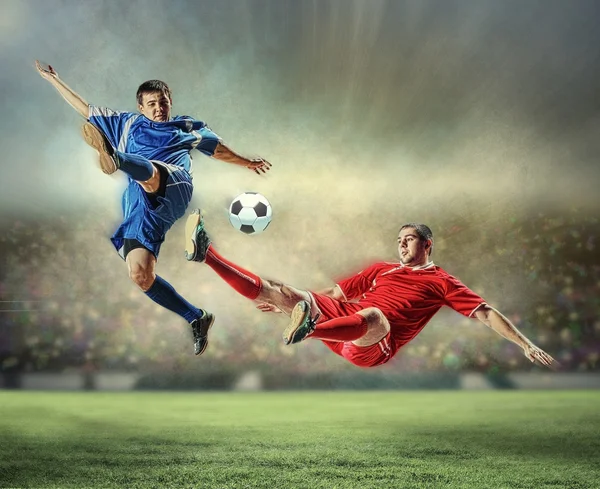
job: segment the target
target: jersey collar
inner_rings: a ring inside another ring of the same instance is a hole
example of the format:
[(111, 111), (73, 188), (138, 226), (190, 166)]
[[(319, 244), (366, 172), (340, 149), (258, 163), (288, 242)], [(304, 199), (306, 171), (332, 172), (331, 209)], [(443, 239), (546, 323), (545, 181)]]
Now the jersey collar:
[(405, 266), (405, 265), (400, 262), (400, 268), (404, 268), (408, 270), (414, 270), (412, 271), (428, 269), (434, 267), (435, 265), (433, 261), (431, 261), (427, 263), (426, 264), (414, 267)]

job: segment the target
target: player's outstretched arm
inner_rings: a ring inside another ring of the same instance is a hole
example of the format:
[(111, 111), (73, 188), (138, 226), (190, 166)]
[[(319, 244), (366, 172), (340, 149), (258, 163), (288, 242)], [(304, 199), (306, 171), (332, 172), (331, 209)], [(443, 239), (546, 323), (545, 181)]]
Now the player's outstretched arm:
[(559, 365), (550, 355), (535, 345), (525, 336), (504, 316), (494, 308), (484, 305), (475, 312), (475, 316), (481, 321), (500, 335), (521, 347), (525, 356), (532, 362), (538, 361), (543, 365), (550, 368), (555, 368)]
[(247, 158), (235, 152), (221, 141), (217, 145), (212, 157), (221, 161), (238, 165), (243, 166), (259, 174), (264, 173), (270, 169), (272, 165), (267, 161), (261, 158)]
[(56, 71), (49, 65), (44, 65), (36, 60), (36, 69), (41, 76), (52, 84), (66, 101), (80, 114), (87, 119), (89, 115), (89, 104), (60, 79)]

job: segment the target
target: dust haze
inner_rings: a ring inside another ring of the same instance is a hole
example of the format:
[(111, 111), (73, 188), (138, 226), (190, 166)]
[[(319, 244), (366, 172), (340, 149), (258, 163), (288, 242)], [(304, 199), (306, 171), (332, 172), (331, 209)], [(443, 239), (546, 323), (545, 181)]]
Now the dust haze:
[[(141, 81), (156, 78), (166, 81), (174, 93), (174, 112), (202, 119), (238, 152), (266, 157), (274, 166), (264, 177), (196, 154), (194, 161), (195, 196), (192, 205), (204, 207), (212, 236), (223, 252), (257, 271), (307, 287), (319, 288), (376, 258), (396, 260), (395, 239), (399, 225), (410, 220), (429, 223), (436, 237), (436, 262), (465, 266), (452, 272), (474, 279), (485, 263), (488, 279), (506, 268), (510, 258), (499, 261), (471, 241), (456, 237), (465, 232), (474, 239), (504, 222), (579, 209), (588, 216), (598, 214), (599, 148), (598, 92), (600, 69), (600, 7), (593, 1), (319, 1), (101, 1), (4, 1), (2, 5), (0, 48), (2, 95), (0, 203), (4, 219), (78, 219), (92, 215), (99, 238), (108, 238), (119, 219), (119, 198), (125, 178), (104, 176), (96, 167), (95, 156), (78, 135), (82, 120), (33, 69), (35, 58), (52, 64), (63, 79), (89, 103), (124, 110), (135, 110), (135, 92)], [(234, 231), (226, 221), (226, 207), (234, 196), (245, 190), (260, 191), (272, 202), (274, 220), (265, 234), (250, 238)], [(180, 256), (182, 226), (178, 223), (168, 238), (159, 268)], [(174, 285), (183, 291), (196, 288), (197, 275), (188, 274)], [(97, 253), (96, 243), (78, 244), (80, 253)], [(218, 296), (242, 302), (220, 283)], [(525, 286), (517, 276), (510, 292), (516, 297)], [(201, 281), (217, 281), (209, 271), (201, 271)], [(504, 296), (499, 289), (491, 289), (497, 300)]]

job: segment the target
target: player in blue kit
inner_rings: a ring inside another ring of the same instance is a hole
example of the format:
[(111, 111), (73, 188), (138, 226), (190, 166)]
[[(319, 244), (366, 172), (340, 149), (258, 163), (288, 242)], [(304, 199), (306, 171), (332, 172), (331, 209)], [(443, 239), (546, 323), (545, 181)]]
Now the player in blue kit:
[(128, 175), (129, 182), (122, 199), (124, 219), (111, 238), (116, 249), (127, 264), (130, 277), (150, 299), (181, 316), (191, 324), (196, 355), (203, 353), (208, 343), (207, 334), (214, 321), (214, 315), (189, 303), (166, 281), (155, 273), (156, 261), (167, 232), (177, 220), (184, 215), (193, 193), (191, 149), (197, 149), (206, 155), (225, 162), (243, 166), (259, 174), (266, 172), (272, 165), (262, 158), (251, 159), (240, 155), (232, 150), (203, 122), (187, 116), (171, 116), (172, 97), (169, 87), (157, 79), (141, 84), (137, 92), (138, 113), (111, 110), (89, 104), (62, 81), (53, 67), (36, 62), (36, 67), (40, 75), (54, 86), (65, 100), (88, 121), (84, 124), (82, 132), (87, 143), (98, 151), (101, 170), (108, 175), (120, 170)]

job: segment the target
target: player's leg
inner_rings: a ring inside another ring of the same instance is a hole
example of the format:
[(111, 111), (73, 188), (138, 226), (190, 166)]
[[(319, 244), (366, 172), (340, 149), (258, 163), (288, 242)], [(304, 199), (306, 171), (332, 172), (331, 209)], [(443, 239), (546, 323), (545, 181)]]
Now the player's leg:
[(82, 132), (85, 141), (98, 152), (100, 165), (103, 172), (107, 174), (111, 174), (118, 170), (124, 171), (134, 180), (147, 183), (144, 189), (148, 192), (154, 192), (158, 187), (159, 176), (157, 170), (152, 163), (148, 159), (141, 156), (117, 151), (112, 146), (101, 130), (91, 123), (88, 122), (83, 125)]
[[(390, 324), (388, 320), (380, 309), (374, 307), (370, 307), (357, 312), (356, 314), (363, 317), (366, 321), (366, 330), (365, 334), (352, 341), (356, 346), (370, 346), (379, 342), (388, 335), (390, 328)], [(317, 325), (317, 329), (319, 329), (321, 325)]]
[(186, 226), (186, 258), (190, 261), (196, 261), (205, 262), (209, 266), (236, 291), (249, 299), (274, 305), (289, 315), (296, 304), (302, 300), (309, 300), (310, 296), (308, 292), (293, 287), (276, 280), (262, 278), (225, 258), (212, 246), (211, 241), (204, 227), (204, 222), (200, 210), (194, 210), (187, 219)]
[(155, 273), (156, 257), (148, 250), (133, 240), (127, 240), (127, 244), (132, 248), (125, 257), (131, 279), (152, 301), (177, 314), (190, 323), (194, 335), (195, 353), (200, 354), (205, 350), (208, 343), (207, 334), (214, 321), (214, 316), (207, 311), (195, 307), (182, 297), (171, 284)]
[(179, 217), (183, 216), (191, 198), (193, 189), (190, 176), (184, 169), (157, 163), (154, 168), (160, 168), (161, 179), (158, 192), (154, 195), (146, 193), (138, 183), (131, 182), (127, 188), (123, 198), (124, 220), (122, 224), (113, 236), (113, 242), (127, 262), (132, 280), (155, 302), (179, 315), (191, 324), (196, 354), (202, 353), (207, 345), (207, 333), (214, 320), (214, 316), (210, 313), (194, 306), (186, 300), (163, 278), (155, 274), (156, 258), (168, 231)]
[(120, 170), (126, 173), (134, 180), (140, 183), (146, 192), (154, 192), (158, 187), (160, 176), (158, 171), (151, 161), (144, 157), (138, 155), (116, 151), (115, 154), (119, 164), (119, 170)]
[(126, 256), (126, 260), (131, 280), (149, 297), (160, 305), (176, 313), (190, 323), (203, 315), (202, 309), (196, 308), (179, 295), (169, 283), (155, 273), (156, 259), (150, 251), (143, 247), (138, 247), (131, 250)]
[(261, 292), (257, 300), (261, 302), (265, 302), (274, 305), (290, 317), (294, 308), (298, 302), (303, 301), (310, 302), (310, 295), (308, 291), (296, 288), (277, 280), (271, 279), (262, 279), (262, 285)]
[(207, 249), (206, 258), (206, 264), (209, 266), (235, 290), (249, 299), (274, 305), (287, 315), (290, 315), (295, 305), (300, 301), (308, 301), (310, 297), (307, 291), (296, 288), (274, 279), (266, 279), (258, 276), (225, 258), (217, 252), (211, 243)]
[(387, 335), (390, 330), (389, 321), (378, 308), (367, 308), (350, 315), (330, 319), (319, 323), (317, 317), (312, 317), (310, 303), (301, 300), (293, 309), (290, 322), (283, 334), (285, 344), (292, 344), (297, 343), (307, 338), (311, 338), (330, 341), (352, 342), (358, 346), (370, 346), (376, 344)]
[(275, 305), (285, 313), (291, 316), (290, 322), (283, 335), (286, 344), (296, 343), (310, 336), (315, 338), (336, 341), (352, 341), (358, 346), (369, 346), (375, 344), (387, 335), (390, 329), (389, 322), (378, 308), (367, 308), (352, 315), (337, 318), (317, 324), (318, 317), (313, 317), (311, 295), (306, 291), (295, 288), (277, 280), (263, 279), (220, 255), (214, 248), (204, 227), (204, 223), (200, 210), (195, 210), (188, 218), (186, 225), (186, 258), (191, 261), (204, 261), (222, 278), (239, 293), (250, 299)]

